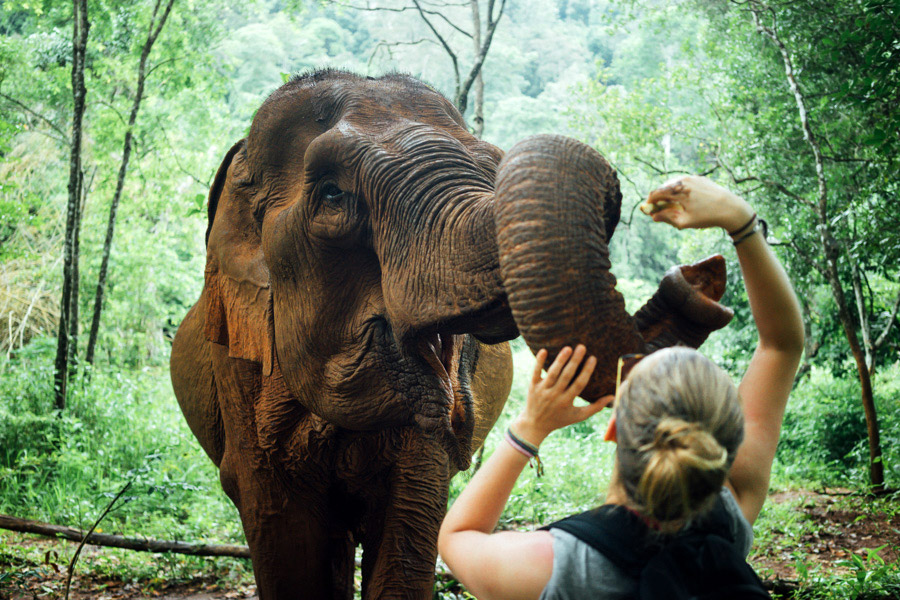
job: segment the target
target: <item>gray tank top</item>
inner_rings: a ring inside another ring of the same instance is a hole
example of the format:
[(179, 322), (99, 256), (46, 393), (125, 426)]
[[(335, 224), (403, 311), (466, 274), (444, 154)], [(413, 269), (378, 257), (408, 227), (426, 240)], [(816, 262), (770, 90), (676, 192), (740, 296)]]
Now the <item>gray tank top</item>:
[[(609, 600), (624, 598), (636, 593), (637, 582), (626, 575), (601, 553), (572, 535), (559, 529), (554, 528), (549, 530), (553, 536), (553, 567), (551, 577), (541, 595), (539, 600), (583, 600), (587, 598)], [(753, 529), (745, 518), (730, 491), (724, 486), (720, 494), (732, 521), (731, 529), (735, 540), (735, 548), (743, 558), (748, 555), (753, 541)]]

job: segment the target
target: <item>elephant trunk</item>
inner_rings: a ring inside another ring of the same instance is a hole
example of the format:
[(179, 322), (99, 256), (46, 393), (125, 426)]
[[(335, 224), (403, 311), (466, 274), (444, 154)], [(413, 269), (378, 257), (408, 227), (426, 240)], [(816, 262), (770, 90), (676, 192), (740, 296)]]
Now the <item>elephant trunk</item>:
[(501, 163), (497, 178), (495, 216), (502, 279), (517, 326), (533, 352), (546, 347), (551, 359), (565, 346), (582, 342), (598, 361), (596, 370), (582, 396), (590, 402), (615, 391), (617, 357), (630, 353), (648, 353), (674, 344), (698, 347), (713, 330), (723, 327), (734, 316), (731, 310), (717, 303), (724, 291), (725, 265), (723, 257), (717, 255), (699, 263), (671, 269), (650, 301), (633, 317), (626, 312), (622, 295), (615, 290), (616, 279), (610, 270), (608, 243), (619, 217), (621, 195), (615, 170), (593, 149), (573, 139), (560, 136), (533, 136), (514, 146)]
[(616, 281), (610, 270), (608, 238), (617, 222), (621, 196), (615, 172), (598, 153), (577, 141), (561, 136), (535, 136), (519, 143), (508, 152), (501, 164), (497, 179), (495, 212), (502, 277), (516, 324), (533, 352), (546, 347), (553, 357), (564, 345), (583, 343), (598, 360), (596, 373), (582, 396), (593, 401), (614, 387), (615, 364), (620, 354), (644, 351), (644, 342), (634, 321), (626, 314), (623, 296), (614, 289)]

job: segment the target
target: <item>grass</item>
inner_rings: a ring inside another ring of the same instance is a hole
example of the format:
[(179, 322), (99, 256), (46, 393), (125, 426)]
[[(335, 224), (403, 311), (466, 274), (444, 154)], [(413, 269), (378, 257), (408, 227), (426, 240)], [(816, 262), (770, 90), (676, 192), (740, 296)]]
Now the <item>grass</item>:
[[(237, 511), (221, 490), (216, 469), (197, 444), (179, 411), (165, 367), (147, 367), (129, 372), (94, 372), (89, 380), (76, 378), (67, 408), (61, 417), (48, 406), (52, 400), (52, 361), (38, 348), (33, 348), (0, 378), (0, 512), (15, 516), (88, 529), (111, 499), (129, 481), (134, 481), (124, 500), (98, 527), (98, 532), (197, 542), (244, 543)], [(202, 573), (219, 575), (224, 571), (249, 576), (249, 561), (234, 560), (217, 565), (208, 559), (175, 555), (156, 555), (110, 549), (79, 563), (79, 573), (133, 580), (178, 580)], [(5, 564), (31, 564), (28, 552), (6, 542), (1, 555)], [(75, 546), (59, 545), (58, 553), (69, 557)], [(10, 534), (0, 532), (0, 540), (9, 541)]]

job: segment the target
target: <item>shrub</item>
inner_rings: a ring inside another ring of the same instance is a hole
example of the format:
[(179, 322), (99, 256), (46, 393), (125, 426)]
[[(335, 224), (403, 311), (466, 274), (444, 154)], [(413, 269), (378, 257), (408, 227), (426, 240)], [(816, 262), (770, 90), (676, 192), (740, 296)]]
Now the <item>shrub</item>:
[[(828, 371), (814, 366), (809, 377), (800, 383), (792, 393), (785, 416), (775, 467), (776, 474), (793, 480), (832, 485), (861, 484), (868, 480), (868, 447), (865, 416), (861, 405), (859, 383), (853, 376), (853, 370), (841, 378)], [(889, 477), (900, 477), (900, 431), (900, 405), (896, 402), (900, 389), (900, 362), (876, 374), (873, 383), (876, 408), (879, 415), (882, 447)]]

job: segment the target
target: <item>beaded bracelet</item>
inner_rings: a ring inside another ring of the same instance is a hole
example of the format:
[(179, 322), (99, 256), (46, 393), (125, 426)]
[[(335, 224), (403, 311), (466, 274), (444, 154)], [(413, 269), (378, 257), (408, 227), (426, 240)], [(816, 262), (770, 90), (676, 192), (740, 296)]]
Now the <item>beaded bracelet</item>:
[(528, 458), (530, 467), (535, 468), (537, 477), (542, 477), (544, 472), (543, 465), (539, 455), (537, 447), (523, 440), (515, 435), (509, 427), (504, 436), (507, 442), (516, 450)]

